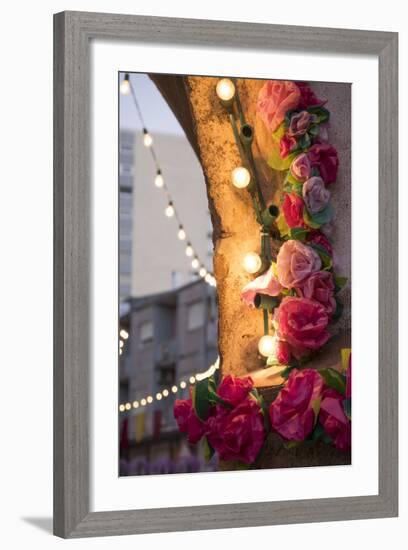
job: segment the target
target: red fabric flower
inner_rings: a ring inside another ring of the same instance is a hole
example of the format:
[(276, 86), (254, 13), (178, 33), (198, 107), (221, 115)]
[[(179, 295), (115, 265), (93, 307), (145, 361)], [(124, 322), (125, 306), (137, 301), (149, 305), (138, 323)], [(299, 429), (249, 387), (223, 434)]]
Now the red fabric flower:
[(317, 301), (325, 308), (327, 315), (331, 316), (336, 311), (336, 302), (334, 296), (335, 287), (332, 273), (325, 271), (319, 271), (310, 275), (301, 285), (297, 290), (299, 295), (302, 297)]
[(314, 428), (318, 412), (318, 409), (323, 389), (323, 380), (316, 370), (312, 369), (307, 369), (301, 370), (293, 369), (290, 374), (286, 384), (272, 403), (269, 410), (271, 423), (274, 430), (286, 440), (295, 441), (302, 441), (310, 435)]
[(275, 316), (278, 326), (278, 337), (287, 342), (291, 347), (293, 355), (298, 358), (303, 356), (310, 350), (314, 350), (318, 349), (326, 343), (330, 337), (327, 328), (329, 318), (325, 309), (321, 304), (312, 299), (293, 297), (285, 297), (276, 311)]
[(254, 462), (258, 455), (264, 442), (266, 435), (263, 416), (260, 406), (256, 400), (252, 397), (248, 397), (232, 409), (228, 409), (221, 406), (217, 406), (215, 415), (210, 417), (206, 423), (206, 435), (209, 443), (218, 454), (221, 460), (238, 461), (250, 464)]
[(297, 227), (301, 227), (304, 225), (303, 218), (303, 211), (304, 205), (303, 201), (300, 196), (294, 193), (285, 193), (284, 200), (282, 205), (282, 209), (287, 225), (291, 228)]
[(280, 140), (280, 156), (281, 158), (285, 158), (296, 148), (297, 144), (297, 142), (295, 138), (287, 135), (284, 135)]
[(311, 233), (310, 233), (308, 241), (309, 242), (317, 244), (325, 248), (325, 249), (330, 256), (332, 256), (333, 252), (333, 250), (332, 246), (330, 242), (325, 235), (324, 235), (319, 231), (315, 231)]
[(300, 98), (299, 102), (298, 109), (305, 109), (308, 107), (317, 105), (320, 106), (324, 105), (326, 102), (326, 100), (322, 100), (317, 97), (311, 88), (307, 83), (303, 82), (295, 82), (300, 92)]
[(196, 415), (192, 405), (192, 399), (186, 400), (176, 400), (174, 404), (174, 416), (178, 425), (180, 432), (188, 434), (188, 439), (189, 443), (194, 444), (200, 440), (204, 433), (205, 425)]
[(312, 168), (315, 167), (319, 170), (320, 175), (326, 184), (332, 183), (336, 180), (339, 163), (339, 161), (336, 149), (327, 143), (317, 143), (312, 145), (307, 154)]
[(346, 373), (346, 386), (345, 397), (348, 399), (352, 398), (351, 397), (352, 383), (351, 376), (351, 356), (350, 354), (348, 366)]
[(323, 394), (320, 411), (319, 420), (325, 431), (330, 436), (338, 450), (343, 451), (348, 451), (351, 447), (351, 422), (346, 416), (343, 407), (343, 403), (344, 397), (334, 389), (326, 389)]
[(247, 398), (248, 394), (253, 388), (253, 381), (250, 376), (239, 378), (231, 375), (227, 375), (222, 381), (219, 386), (217, 390), (218, 396), (226, 402), (235, 407), (242, 401)]

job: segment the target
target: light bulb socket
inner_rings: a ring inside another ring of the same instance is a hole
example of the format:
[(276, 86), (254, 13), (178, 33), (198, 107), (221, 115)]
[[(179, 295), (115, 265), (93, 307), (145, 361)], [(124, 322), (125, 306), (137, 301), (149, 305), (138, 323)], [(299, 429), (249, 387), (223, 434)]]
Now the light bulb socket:
[(251, 125), (247, 123), (246, 123), (242, 125), (240, 132), (240, 137), (241, 141), (244, 146), (251, 145), (253, 141), (254, 134), (253, 129)]
[(129, 73), (125, 73), (124, 77), (124, 81), (129, 81)]
[(265, 309), (271, 312), (279, 305), (279, 300), (275, 297), (270, 296), (268, 295), (260, 294), (256, 294), (254, 300), (254, 304), (257, 309)]
[(161, 170), (159, 169), (157, 169), (156, 175), (159, 175), (157, 176), (162, 175)]
[(148, 132), (146, 128), (144, 126), (143, 130), (143, 134), (146, 135), (148, 134)]
[(278, 218), (279, 212), (279, 208), (275, 205), (271, 204), (261, 213), (261, 217), (263, 225), (268, 228), (270, 228), (276, 221), (277, 216)]

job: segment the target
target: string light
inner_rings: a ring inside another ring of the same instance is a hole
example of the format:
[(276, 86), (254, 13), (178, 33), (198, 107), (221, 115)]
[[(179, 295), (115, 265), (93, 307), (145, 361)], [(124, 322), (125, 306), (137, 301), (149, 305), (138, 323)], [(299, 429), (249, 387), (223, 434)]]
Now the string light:
[(260, 256), (256, 253), (251, 252), (246, 254), (243, 261), (243, 266), (247, 273), (254, 274), (258, 272), (261, 269), (262, 265), (262, 261)]
[(124, 343), (123, 339), (122, 341), (121, 339), (119, 343), (121, 349), (122, 347), (123, 349)]
[(129, 336), (129, 334), (125, 329), (121, 329), (120, 332), (120, 336), (125, 340), (127, 340)]
[(194, 251), (190, 243), (188, 243), (185, 250), (186, 255), (189, 257), (193, 256), (194, 252)]
[(143, 142), (146, 147), (151, 147), (153, 143), (153, 139), (152, 137), (149, 133), (146, 128), (143, 128), (143, 134), (144, 134), (143, 138)]
[[(205, 372), (198, 373), (194, 376), (190, 376), (189, 381), (191, 385), (198, 381), (200, 381), (212, 375), (219, 367), (219, 359), (218, 357), (214, 364), (209, 367)], [(163, 400), (161, 399), (170, 395), (170, 391), (174, 394), (178, 393), (179, 388), (183, 390), (188, 386), (185, 380), (181, 380), (179, 383), (179, 387), (177, 385), (173, 385), (171, 388), (162, 390), (161, 392), (157, 392), (155, 396), (155, 400), (158, 401)], [(140, 407), (144, 407), (149, 404), (153, 403), (154, 401), (153, 397), (150, 395), (138, 401), (137, 400), (133, 402), (133, 408), (136, 409)], [(130, 410), (132, 406), (129, 402), (125, 404), (119, 404), (119, 412), (124, 412)]]
[(128, 95), (130, 91), (129, 74), (126, 73), (124, 77), (124, 78), (120, 84), (120, 92), (124, 95)]
[(259, 353), (265, 357), (269, 357), (273, 355), (274, 355), (276, 347), (276, 341), (274, 337), (270, 335), (265, 335), (261, 337), (259, 341), (258, 346)]
[(173, 217), (175, 213), (174, 207), (172, 203), (170, 201), (165, 210), (165, 215), (169, 218)]
[(181, 240), (185, 240), (186, 238), (186, 233), (182, 225), (179, 226), (178, 235), (178, 239)]
[(192, 260), (191, 264), (193, 269), (198, 269), (199, 265), (200, 265), (199, 261), (197, 257), (196, 257)]
[(216, 91), (217, 95), (221, 100), (225, 101), (229, 101), (234, 97), (235, 93), (235, 87), (233, 83), (230, 79), (226, 78), (222, 78), (224, 79), (219, 80), (216, 86)]
[(246, 188), (249, 185), (251, 178), (249, 171), (244, 167), (241, 166), (236, 168), (232, 171), (231, 177), (233, 185), (237, 188), (240, 189)]
[(123, 351), (121, 347), (119, 350), (119, 354), (122, 355)]
[(199, 275), (203, 278), (207, 275), (207, 271), (204, 266), (202, 266), (199, 271)]
[(161, 173), (161, 171), (162, 170), (158, 169), (156, 174), (154, 182), (156, 187), (158, 188), (162, 188), (164, 185), (164, 179)]

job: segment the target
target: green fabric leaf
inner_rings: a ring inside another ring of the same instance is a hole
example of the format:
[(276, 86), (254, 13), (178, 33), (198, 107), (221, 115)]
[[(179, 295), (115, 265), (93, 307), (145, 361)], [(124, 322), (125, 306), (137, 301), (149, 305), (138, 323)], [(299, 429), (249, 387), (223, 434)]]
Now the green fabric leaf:
[(292, 191), (299, 196), (302, 197), (302, 195), (303, 183), (295, 182), (297, 183), (292, 184)]
[(334, 278), (335, 286), (335, 291), (338, 292), (343, 288), (345, 287), (348, 281), (348, 278), (346, 277), (335, 276)]
[(321, 106), (311, 106), (306, 110), (311, 114), (312, 114), (316, 115), (317, 119), (317, 123), (321, 124), (328, 121), (330, 117), (330, 112), (325, 108)]
[(289, 169), (291, 163), (296, 155), (295, 151), (283, 159), (280, 156), (280, 151), (278, 146), (272, 148), (269, 157), (267, 161), (268, 165), (274, 170), (281, 171)]
[(209, 391), (209, 387), (208, 378), (197, 382), (193, 389), (192, 395), (193, 399), (193, 406), (198, 418), (204, 421), (208, 418), (209, 408), (210, 408)]
[(351, 419), (351, 399), (349, 398), (343, 400), (343, 408), (346, 416), (350, 421)]
[(203, 445), (204, 457), (207, 462), (210, 461), (215, 452), (211, 445), (209, 443), (207, 438), (205, 437), (203, 437), (202, 442), (203, 440)]
[(290, 228), (290, 237), (295, 240), (305, 241), (306, 238), (309, 232), (308, 230), (302, 227), (298, 227), (294, 228)]
[(310, 243), (311, 248), (313, 248), (318, 253), (322, 263), (323, 270), (330, 270), (332, 266), (332, 259), (325, 248), (323, 246), (316, 243)]
[(311, 138), (308, 133), (306, 133), (300, 137), (298, 141), (298, 146), (303, 150), (308, 149), (311, 145)]
[(307, 212), (308, 219), (309, 218), (313, 224), (317, 224), (318, 227), (329, 222), (333, 217), (334, 213), (334, 209), (330, 203), (321, 211), (313, 214), (311, 214)]
[(309, 436), (306, 438), (305, 442), (310, 443), (314, 443), (318, 441), (323, 435), (325, 432), (324, 433), (324, 428), (322, 426), (319, 422), (317, 422), (315, 427)]
[(276, 130), (271, 134), (273, 139), (278, 142), (280, 141), (280, 139), (284, 136), (285, 132), (285, 126), (283, 122), (282, 122)]
[(280, 214), (276, 220), (276, 224), (279, 230), (281, 237), (288, 236), (290, 233), (290, 229), (287, 224), (283, 215), (284, 214)]
[(311, 125), (308, 131), (308, 132), (309, 135), (312, 139), (317, 137), (319, 133), (319, 126), (315, 124)]
[(325, 382), (328, 387), (334, 389), (340, 393), (344, 395), (346, 388), (346, 377), (333, 368), (327, 368), (323, 369), (319, 369), (318, 372), (323, 378)]
[(336, 305), (336, 309), (333, 315), (332, 316), (332, 321), (334, 322), (338, 320), (341, 316), (343, 312), (344, 307), (343, 303), (339, 300), (337, 296), (335, 297)]

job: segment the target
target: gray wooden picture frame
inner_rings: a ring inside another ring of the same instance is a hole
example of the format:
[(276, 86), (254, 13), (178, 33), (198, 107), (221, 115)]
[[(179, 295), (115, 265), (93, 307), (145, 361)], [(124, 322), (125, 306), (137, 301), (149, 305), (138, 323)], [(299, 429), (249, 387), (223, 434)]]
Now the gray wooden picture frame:
[[(397, 282), (398, 252), (397, 236), (398, 102), (398, 34), (388, 32), (318, 28), (81, 12), (64, 12), (54, 15), (54, 399), (54, 533), (64, 538), (267, 525), (387, 517), (397, 516), (398, 510), (398, 428), (397, 355), (398, 345)], [(89, 343), (90, 253), (90, 125), (89, 92), (90, 40), (99, 39), (138, 41), (159, 44), (178, 44), (247, 49), (272, 49), (373, 55), (379, 58), (379, 227), (379, 389), (379, 495), (290, 501), (229, 504), (222, 505), (97, 512), (90, 511), (89, 433), (90, 357)]]

